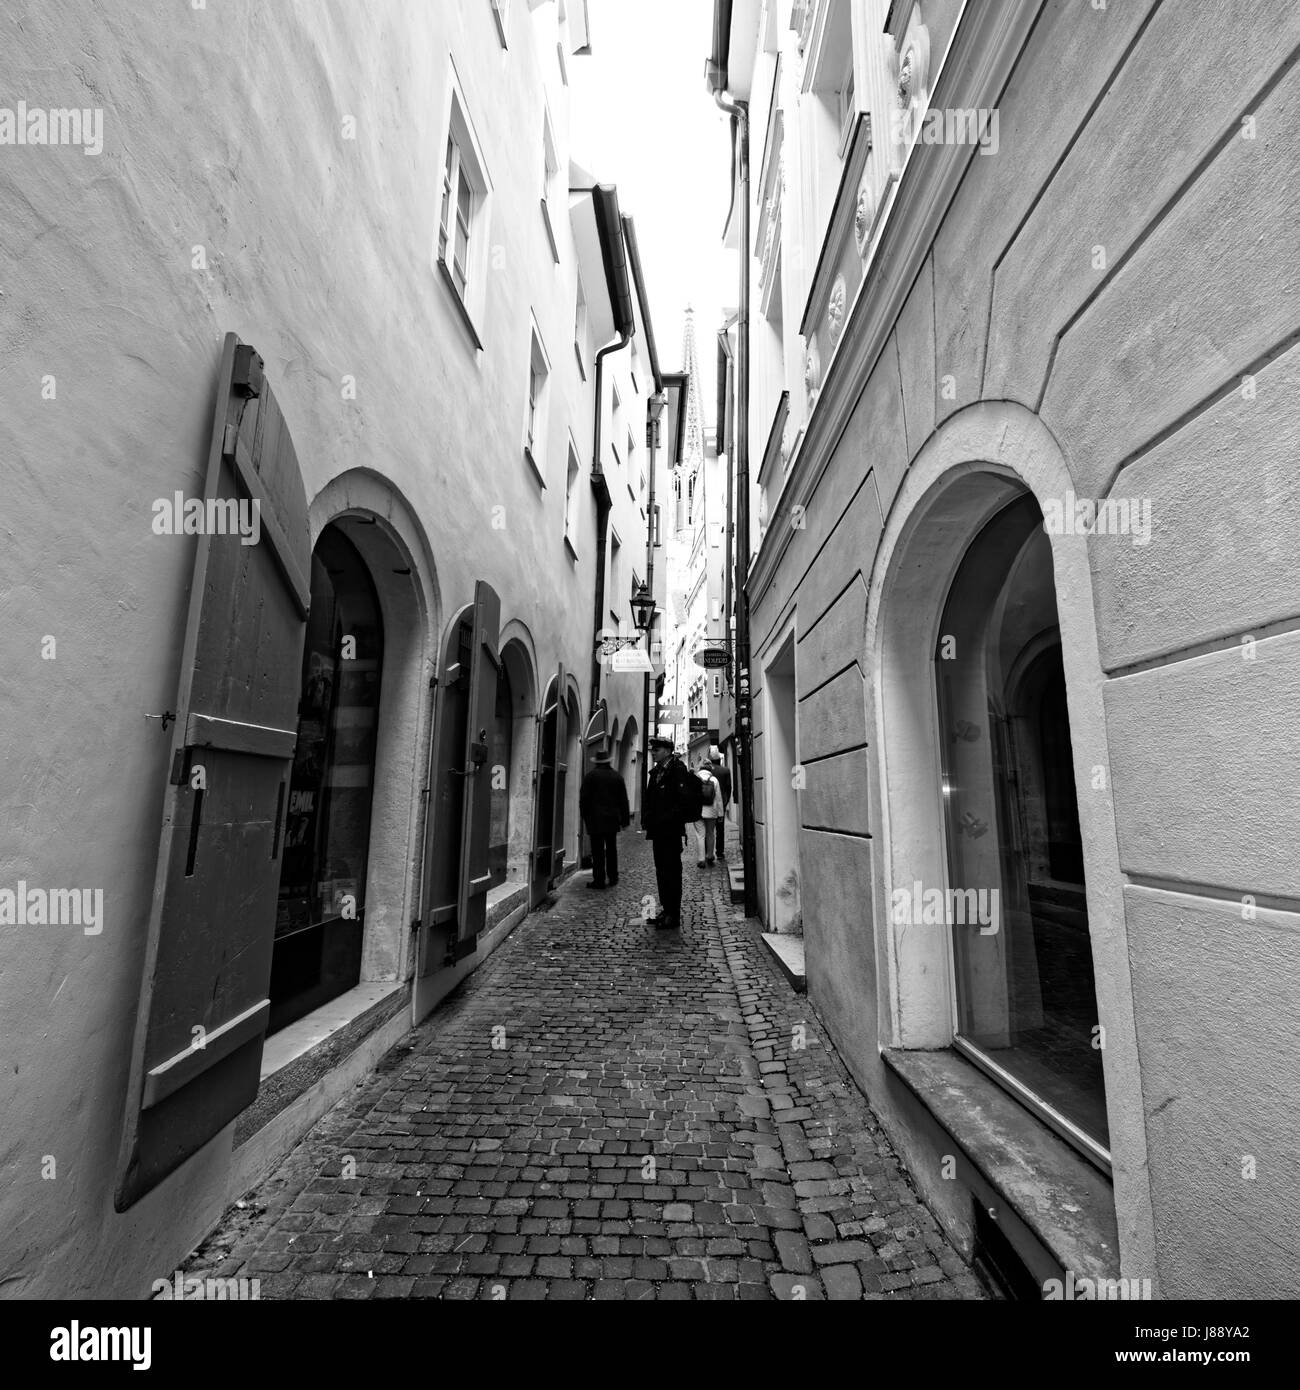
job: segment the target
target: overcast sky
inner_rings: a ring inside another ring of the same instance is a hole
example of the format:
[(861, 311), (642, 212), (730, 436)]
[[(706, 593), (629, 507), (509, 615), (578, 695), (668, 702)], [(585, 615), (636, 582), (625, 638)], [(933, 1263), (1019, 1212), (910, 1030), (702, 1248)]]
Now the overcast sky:
[(715, 336), (724, 306), (734, 306), (737, 296), (735, 256), (722, 250), (721, 237), (727, 210), (731, 159), (727, 118), (706, 90), (704, 72), (712, 37), (712, 0), (589, 0), (592, 55), (570, 61), (573, 156), (600, 181), (617, 184), (620, 209), (634, 217), (661, 368), (667, 372), (683, 368), (681, 348), (686, 305), (694, 308), (706, 421), (714, 419)]

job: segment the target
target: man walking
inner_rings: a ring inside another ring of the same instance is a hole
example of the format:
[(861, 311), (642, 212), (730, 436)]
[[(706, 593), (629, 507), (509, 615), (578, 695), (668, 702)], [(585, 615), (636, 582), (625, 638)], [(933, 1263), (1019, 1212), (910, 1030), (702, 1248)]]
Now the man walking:
[(681, 854), (685, 837), (685, 823), (698, 815), (699, 802), (695, 779), (679, 758), (675, 756), (672, 739), (654, 736), (649, 743), (654, 765), (647, 781), (642, 821), (647, 838), (652, 842), (658, 892), (661, 910), (652, 920), (655, 927), (678, 929), (682, 886)]
[(717, 810), (719, 819), (716, 824), (716, 850), (718, 862), (726, 864), (725, 848), (726, 831), (728, 820), (728, 810), (731, 802), (732, 786), (731, 774), (723, 761), (721, 753), (717, 746), (712, 746), (709, 753), (710, 768), (719, 790)]
[(618, 884), (617, 832), (631, 823), (627, 792), (623, 778), (612, 767), (609, 752), (601, 751), (594, 755), (592, 767), (584, 777), (579, 793), (579, 810), (591, 842), (592, 864), (592, 878), (587, 887), (601, 889)]

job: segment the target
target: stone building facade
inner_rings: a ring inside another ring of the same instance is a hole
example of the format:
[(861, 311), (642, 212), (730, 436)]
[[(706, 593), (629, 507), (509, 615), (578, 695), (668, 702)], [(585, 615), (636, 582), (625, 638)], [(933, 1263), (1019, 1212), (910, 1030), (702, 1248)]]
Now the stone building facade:
[(1159, 1297), (1294, 1296), (1300, 1288), (1296, 1159), (1300, 1061), (1292, 1025), (1300, 986), (1300, 732), (1292, 714), (1300, 671), (1296, 247), (1300, 15), (1271, 5), (903, 0), (717, 0), (710, 85), (747, 108), (750, 162), (750, 470), (755, 526), (749, 572), (761, 911), (779, 926), (797, 884), (811, 996), (934, 1209), (965, 1249), (1031, 1295), (1058, 1276), (1150, 1278)]

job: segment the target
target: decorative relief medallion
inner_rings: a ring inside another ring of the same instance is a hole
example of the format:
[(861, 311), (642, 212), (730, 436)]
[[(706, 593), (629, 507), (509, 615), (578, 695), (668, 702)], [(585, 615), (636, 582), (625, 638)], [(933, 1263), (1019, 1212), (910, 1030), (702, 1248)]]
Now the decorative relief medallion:
[(843, 330), (846, 308), (846, 284), (844, 276), (840, 275), (835, 280), (828, 299), (827, 316), (828, 337), (831, 351), (833, 352), (838, 343)]
[(854, 223), (855, 242), (857, 251), (860, 257), (865, 257), (868, 246), (868, 240), (874, 220), (876, 207), (874, 194), (869, 174), (863, 178), (858, 192)]
[(808, 342), (805, 355), (804, 374), (804, 382), (810, 410), (815, 404), (819, 392), (821, 365), (815, 334)]

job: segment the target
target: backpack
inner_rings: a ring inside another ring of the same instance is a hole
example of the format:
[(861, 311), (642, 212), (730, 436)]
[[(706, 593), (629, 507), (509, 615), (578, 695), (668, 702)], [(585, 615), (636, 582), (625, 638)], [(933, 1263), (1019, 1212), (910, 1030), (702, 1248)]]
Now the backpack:
[(678, 807), (678, 813), (684, 822), (693, 822), (701, 819), (705, 801), (705, 792), (704, 783), (695, 775), (691, 773), (683, 766), (682, 771), (685, 775), (681, 783), (682, 792)]
[(699, 777), (703, 791), (702, 806), (713, 806), (717, 798), (717, 785), (711, 774), (707, 781)]

